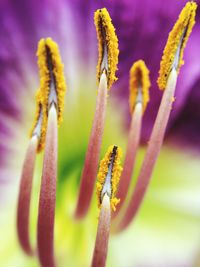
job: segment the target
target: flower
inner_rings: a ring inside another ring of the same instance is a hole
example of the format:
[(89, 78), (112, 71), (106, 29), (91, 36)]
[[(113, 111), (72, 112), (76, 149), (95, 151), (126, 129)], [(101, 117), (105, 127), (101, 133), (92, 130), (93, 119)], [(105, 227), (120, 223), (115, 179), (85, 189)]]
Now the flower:
[[(115, 98), (117, 103), (110, 103), (104, 137), (103, 152), (109, 143), (116, 143), (125, 148), (126, 138), (122, 127), (124, 113), (122, 109), (129, 110), (128, 101), (128, 94), (129, 70), (133, 62), (141, 58), (145, 61), (150, 71), (150, 78), (152, 85), (150, 92), (150, 102), (145, 112), (143, 126), (143, 143), (148, 138), (160, 101), (161, 95), (156, 88), (156, 81), (163, 48), (170, 30), (184, 4), (180, 2), (166, 2), (157, 0), (152, 3), (145, 1), (142, 8), (140, 1), (114, 1), (90, 2), (74, 0), (76, 1), (45, 2), (37, 1), (2, 1), (0, 8), (2, 22), (0, 58), (2, 73), (2, 81), (0, 115), (0, 133), (1, 137), (0, 156), (5, 158), (1, 166), (1, 201), (3, 205), (0, 216), (5, 220), (1, 237), (4, 243), (0, 260), (2, 265), (16, 266), (16, 261), (22, 266), (39, 266), (34, 259), (28, 260), (21, 255), (14, 239), (14, 209), (13, 204), (16, 200), (21, 165), (27, 142), (27, 133), (34, 114), (34, 94), (39, 82), (35, 54), (37, 43), (40, 38), (51, 36), (59, 45), (65, 69), (69, 91), (66, 100), (66, 105), (63, 125), (60, 129), (59, 136), (58, 188), (56, 218), (56, 244), (59, 266), (66, 266), (66, 261), (69, 266), (86, 266), (90, 261), (97, 221), (95, 213), (96, 208), (94, 203), (87, 218), (82, 222), (74, 224), (72, 217), (77, 197), (77, 185), (82, 167), (91, 123), (95, 97), (95, 67), (97, 59), (97, 45), (95, 31), (93, 24), (93, 14), (96, 9), (106, 6), (109, 11), (116, 29), (120, 48), (118, 80), (113, 87), (109, 101)], [(195, 208), (199, 198), (195, 201), (199, 185), (196, 173), (198, 173), (198, 161), (181, 155), (181, 151), (176, 151), (166, 146), (161, 155), (154, 177), (152, 185), (142, 208), (133, 226), (126, 232), (111, 238), (110, 251), (108, 257), (108, 265), (123, 266), (159, 266), (168, 259), (182, 266), (190, 261), (192, 257), (192, 253), (197, 246), (199, 216), (195, 214)], [(190, 100), (193, 104), (199, 79), (198, 49), (193, 49), (197, 46), (198, 31), (196, 26), (186, 51), (185, 58), (186, 63), (181, 71), (174, 108), (168, 131), (168, 137), (181, 138), (189, 142), (184, 117), (191, 123), (190, 136), (196, 136), (193, 130), (199, 127), (190, 118), (194, 113), (190, 105)], [(35, 177), (40, 177), (42, 157), (41, 155), (36, 170)], [(37, 203), (38, 195), (38, 190), (34, 189), (33, 198)], [(11, 229), (6, 238), (3, 233), (7, 229)], [(157, 254), (160, 248), (160, 255), (168, 255), (162, 259)], [(139, 154), (140, 160), (144, 152), (143, 148)], [(33, 230), (35, 218), (31, 219)], [(187, 103), (187, 95), (191, 95)], [(197, 15), (197, 25), (200, 20)], [(175, 235), (175, 240), (169, 240)], [(33, 218), (37, 213), (36, 207)], [(137, 163), (136, 173), (139, 167)], [(132, 254), (135, 247), (135, 255)], [(199, 116), (195, 113), (195, 118)]]

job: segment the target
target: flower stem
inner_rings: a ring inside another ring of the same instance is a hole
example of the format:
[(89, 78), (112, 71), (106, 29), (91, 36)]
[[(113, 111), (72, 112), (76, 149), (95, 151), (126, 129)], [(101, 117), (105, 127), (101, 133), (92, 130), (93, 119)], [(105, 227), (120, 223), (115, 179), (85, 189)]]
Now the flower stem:
[(101, 76), (98, 92), (95, 115), (94, 117), (93, 124), (90, 137), (87, 151), (83, 170), (82, 174), (80, 187), (79, 196), (76, 209), (75, 216), (78, 219), (83, 218), (86, 214), (89, 208), (93, 192), (93, 190), (97, 173), (99, 157), (103, 134), (106, 110), (107, 96), (107, 78), (104, 72)]
[(38, 249), (39, 259), (42, 267), (55, 267), (54, 252), (54, 223), (55, 213), (56, 191), (57, 165), (57, 112), (53, 103), (49, 111), (45, 150), (42, 177), (40, 193), (39, 207), (38, 224), (38, 231), (37, 235)]
[(146, 153), (140, 172), (135, 189), (134, 190), (127, 208), (118, 226), (118, 231), (125, 229), (130, 223), (136, 214), (138, 209), (140, 206), (146, 191), (157, 159), (162, 145), (166, 128), (169, 118), (170, 112), (172, 108), (172, 104), (175, 90), (176, 86), (177, 77), (177, 73), (175, 69), (172, 69), (171, 73), (170, 73), (166, 88), (163, 95), (162, 99), (156, 119), (152, 132)]
[(33, 176), (36, 156), (37, 151), (38, 139), (36, 135), (34, 135), (30, 140), (27, 150), (24, 162), (23, 167), (20, 184), (17, 212), (17, 228), (18, 238), (21, 246), (25, 253), (30, 256), (34, 253), (31, 247), (29, 236), (29, 220), (30, 204), (32, 185)]
[(100, 214), (98, 227), (95, 245), (91, 267), (104, 267), (106, 263), (107, 253), (108, 249), (108, 245), (110, 229), (111, 216), (110, 203), (110, 199), (109, 197), (106, 193), (103, 198)]
[(124, 164), (122, 174), (119, 185), (117, 197), (121, 200), (120, 201), (118, 205), (117, 210), (113, 213), (112, 218), (115, 218), (117, 214), (118, 214), (122, 207), (126, 198), (129, 187), (133, 173), (133, 170), (135, 162), (137, 152), (140, 140), (141, 127), (142, 121), (142, 103), (138, 102), (135, 107), (132, 117), (127, 146)]

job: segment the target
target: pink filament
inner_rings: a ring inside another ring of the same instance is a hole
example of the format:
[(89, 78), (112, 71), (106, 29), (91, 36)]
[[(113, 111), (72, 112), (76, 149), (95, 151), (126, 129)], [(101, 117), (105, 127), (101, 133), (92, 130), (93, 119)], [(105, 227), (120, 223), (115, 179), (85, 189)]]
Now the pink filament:
[(94, 185), (97, 174), (98, 164), (102, 139), (104, 128), (105, 116), (106, 112), (107, 94), (107, 82), (106, 75), (103, 73), (100, 81), (96, 105), (96, 109), (92, 128), (86, 155), (85, 162), (82, 174), (80, 187), (79, 196), (78, 200), (75, 214), (76, 218), (83, 218), (86, 214), (89, 208), (93, 192)]
[(120, 203), (118, 204), (117, 209), (115, 213), (113, 213), (113, 219), (118, 214), (122, 207), (126, 198), (129, 187), (133, 173), (133, 170), (135, 162), (137, 152), (140, 140), (141, 127), (142, 121), (142, 103), (137, 103), (133, 114), (132, 117), (128, 140), (127, 147), (124, 164), (122, 174), (119, 185), (117, 198), (118, 197), (120, 199)]
[(33, 251), (31, 247), (29, 236), (29, 220), (30, 204), (32, 185), (33, 176), (36, 156), (38, 142), (38, 138), (35, 136), (33, 136), (30, 141), (29, 144), (26, 154), (24, 162), (23, 167), (21, 178), (19, 194), (18, 200), (17, 215), (17, 231), (20, 244), (22, 248), (27, 255), (32, 255)]
[(104, 267), (106, 263), (107, 253), (108, 249), (108, 245), (110, 229), (111, 214), (110, 207), (110, 200), (106, 193), (103, 199), (102, 205), (100, 213), (99, 222), (96, 239), (95, 247), (93, 255), (92, 265), (90, 266), (95, 267)]
[(38, 246), (38, 253), (40, 262), (42, 267), (55, 267), (54, 252), (54, 223), (55, 213), (56, 191), (57, 169), (57, 113), (54, 105), (52, 105), (49, 111), (48, 123), (46, 139), (42, 177), (40, 193), (39, 207), (38, 224), (38, 234), (37, 238)]
[(121, 230), (125, 229), (130, 223), (136, 214), (138, 209), (139, 208), (144, 197), (146, 191), (157, 159), (163, 142), (165, 132), (172, 106), (173, 99), (176, 85), (177, 75), (176, 71), (173, 69), (168, 80), (168, 82), (162, 98), (162, 99), (156, 119), (150, 139), (146, 154), (141, 168), (137, 183), (128, 206), (123, 217), (119, 224), (118, 229)]

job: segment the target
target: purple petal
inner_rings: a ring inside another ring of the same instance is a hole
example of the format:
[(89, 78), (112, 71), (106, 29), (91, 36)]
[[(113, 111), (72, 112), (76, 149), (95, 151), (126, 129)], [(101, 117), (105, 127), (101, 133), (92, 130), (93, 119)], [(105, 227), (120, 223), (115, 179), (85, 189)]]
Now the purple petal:
[[(23, 106), (20, 102), (22, 95), (26, 94), (33, 98), (33, 93), (38, 85), (37, 62), (35, 54), (37, 47), (37, 43), (40, 38), (50, 36), (58, 42), (66, 64), (66, 72), (70, 74), (70, 70), (74, 68), (75, 72), (79, 71), (81, 65), (87, 66), (86, 70), (95, 69), (97, 60), (97, 45), (95, 29), (93, 22), (94, 11), (98, 8), (107, 7), (113, 20), (119, 40), (120, 53), (118, 74), (119, 78), (112, 91), (116, 96), (120, 98), (120, 105), (124, 105), (128, 116), (129, 70), (132, 64), (135, 60), (144, 59), (150, 70), (151, 75), (152, 87), (150, 92), (151, 96), (151, 101), (144, 117), (143, 130), (143, 142), (148, 139), (158, 108), (162, 94), (158, 89), (156, 82), (161, 58), (168, 34), (177, 18), (180, 11), (186, 1), (177, 1), (171, 0), (167, 1), (157, 0), (153, 1), (149, 0), (139, 1), (118, 0), (114, 1), (82, 1), (78, 0), (70, 1), (32, 1), (21, 0), (17, 1), (13, 0), (5, 1), (0, 2), (0, 12), (1, 24), (0, 35), (1, 39), (0, 48), (0, 71), (1, 75), (0, 106), (0, 113), (8, 115), (19, 120), (24, 111)], [(199, 54), (199, 50), (197, 46), (199, 42), (198, 25), (196, 27), (188, 43), (185, 53), (185, 65), (182, 69), (178, 81), (177, 95), (170, 123), (169, 132), (173, 130), (174, 123), (181, 116), (181, 112), (187, 108), (186, 101), (188, 95), (199, 76), (199, 66), (198, 62)], [(197, 18), (197, 24), (199, 24), (199, 12)], [(95, 77), (90, 78), (95, 82)], [(181, 135), (185, 136), (181, 131)]]
[(200, 76), (199, 78), (194, 85), (187, 96), (187, 99), (185, 105), (180, 113), (180, 114), (175, 121), (173, 127), (170, 132), (169, 135), (169, 141), (179, 146), (183, 149), (183, 147), (188, 148), (190, 145), (192, 148), (196, 148), (199, 152), (200, 144), (200, 140), (199, 136), (200, 130), (200, 90), (199, 91), (200, 85)]

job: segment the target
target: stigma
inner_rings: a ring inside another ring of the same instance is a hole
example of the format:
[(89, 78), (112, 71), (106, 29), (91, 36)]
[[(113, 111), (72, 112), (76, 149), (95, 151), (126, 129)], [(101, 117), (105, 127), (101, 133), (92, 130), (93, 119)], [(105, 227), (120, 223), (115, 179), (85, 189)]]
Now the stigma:
[(160, 65), (159, 76), (157, 82), (160, 89), (163, 90), (165, 89), (170, 72), (174, 69), (178, 72), (179, 72), (180, 68), (184, 63), (183, 59), (183, 55), (186, 44), (192, 31), (193, 27), (195, 23), (195, 17), (196, 13), (197, 5), (196, 3), (191, 1), (192, 2), (187, 2), (185, 6), (182, 10), (177, 21), (176, 22), (172, 30), (169, 34), (167, 43), (165, 47)]
[(52, 105), (56, 107), (58, 119), (58, 124), (60, 124), (62, 120), (62, 116), (64, 108), (64, 97), (66, 89), (66, 86), (64, 74), (64, 66), (62, 62), (57, 44), (50, 38), (42, 39), (39, 41), (37, 54), (38, 58), (38, 64), (40, 76), (40, 88), (42, 96), (43, 109), (44, 117), (48, 117), (48, 112)]
[(108, 83), (108, 90), (117, 79), (116, 75), (118, 60), (119, 51), (118, 46), (118, 39), (116, 35), (114, 25), (113, 27), (112, 21), (108, 12), (106, 8), (101, 8), (103, 9), (98, 9), (95, 13), (94, 17), (94, 21), (96, 28), (98, 42), (98, 46), (99, 54), (97, 68), (97, 79), (99, 83), (100, 79), (100, 78), (103, 72), (105, 72), (107, 77)]
[(132, 113), (135, 107), (135, 106), (138, 102), (142, 104), (143, 110), (143, 114), (144, 112), (150, 99), (149, 96), (149, 89), (151, 84), (150, 81), (149, 75), (149, 71), (143, 60), (137, 60), (132, 66), (130, 70), (130, 77), (129, 86), (130, 90), (129, 101), (130, 111), (132, 115)]
[(120, 178), (122, 170), (121, 163), (121, 155), (122, 153), (120, 148), (116, 146), (110, 146), (105, 156), (101, 161), (100, 163), (99, 172), (97, 178), (96, 190), (97, 194), (98, 206), (100, 209), (104, 196), (106, 195), (109, 197), (112, 210), (114, 211), (116, 210), (116, 206), (119, 202), (120, 201), (116, 196), (117, 191)]

